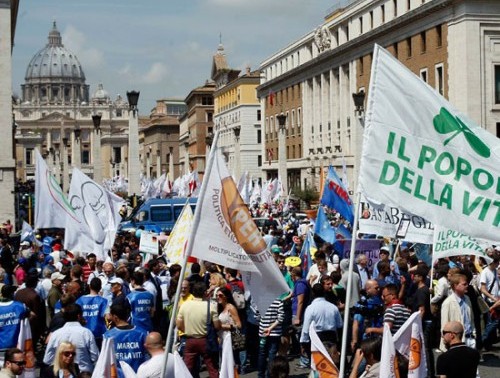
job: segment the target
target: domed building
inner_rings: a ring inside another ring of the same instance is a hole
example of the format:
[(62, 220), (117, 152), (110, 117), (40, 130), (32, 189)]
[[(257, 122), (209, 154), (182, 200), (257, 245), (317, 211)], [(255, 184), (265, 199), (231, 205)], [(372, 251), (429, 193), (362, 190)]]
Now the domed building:
[[(77, 167), (98, 181), (120, 175), (127, 176), (126, 167), (128, 140), (128, 126), (129, 110), (128, 103), (119, 94), (113, 101), (102, 83), (98, 83), (97, 88), (92, 95), (82, 66), (77, 56), (64, 46), (61, 35), (55, 21), (48, 35), (48, 43), (34, 55), (27, 65), (24, 84), (21, 85), (21, 98), (15, 99), (14, 110), (16, 129), (15, 141), (16, 173), (17, 180), (24, 181), (35, 178), (35, 147), (39, 150), (66, 192), (69, 188), (69, 182), (72, 167)], [(94, 127), (93, 116), (101, 115), (99, 128)]]

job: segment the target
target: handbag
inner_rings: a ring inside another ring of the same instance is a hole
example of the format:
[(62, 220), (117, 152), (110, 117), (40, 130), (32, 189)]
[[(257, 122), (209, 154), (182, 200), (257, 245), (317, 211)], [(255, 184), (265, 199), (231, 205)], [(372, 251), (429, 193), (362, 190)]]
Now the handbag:
[(233, 327), (231, 331), (231, 336), (232, 346), (234, 351), (242, 351), (246, 349), (246, 338), (245, 334), (243, 334), (239, 328), (235, 327)]
[(207, 334), (206, 341), (207, 339), (207, 344), (206, 346), (207, 352), (211, 353), (215, 353), (219, 351), (219, 345), (217, 335), (217, 333), (212, 322), (210, 314), (210, 301), (208, 301), (207, 304), (207, 318), (206, 322)]
[(489, 307), (490, 307), (483, 297), (480, 295), (478, 295), (477, 299), (477, 303), (481, 314), (484, 314), (489, 312)]

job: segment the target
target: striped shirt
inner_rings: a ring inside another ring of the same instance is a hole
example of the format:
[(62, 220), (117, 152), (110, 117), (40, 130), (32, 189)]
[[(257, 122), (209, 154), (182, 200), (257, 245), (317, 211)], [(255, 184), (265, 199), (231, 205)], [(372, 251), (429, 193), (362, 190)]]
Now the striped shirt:
[(267, 310), (264, 316), (262, 316), (259, 325), (259, 336), (262, 337), (268, 336), (264, 334), (265, 329), (269, 328), (274, 322), (278, 321), (279, 324), (271, 330), (270, 336), (282, 336), (282, 324), (284, 317), (284, 313), (283, 302), (277, 298), (270, 306)]
[(391, 332), (394, 335), (411, 315), (411, 311), (408, 308), (401, 304), (396, 303), (387, 308), (384, 314), (384, 322), (388, 322), (392, 323)]

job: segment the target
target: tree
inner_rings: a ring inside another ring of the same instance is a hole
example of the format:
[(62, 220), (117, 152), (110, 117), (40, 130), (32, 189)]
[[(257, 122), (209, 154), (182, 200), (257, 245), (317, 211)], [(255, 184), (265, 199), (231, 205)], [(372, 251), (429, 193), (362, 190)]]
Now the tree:
[(319, 194), (315, 189), (310, 187), (306, 187), (304, 190), (298, 189), (294, 189), (293, 194), (294, 196), (299, 198), (299, 199), (305, 203), (307, 208), (310, 209), (313, 202), (317, 202), (319, 199)]

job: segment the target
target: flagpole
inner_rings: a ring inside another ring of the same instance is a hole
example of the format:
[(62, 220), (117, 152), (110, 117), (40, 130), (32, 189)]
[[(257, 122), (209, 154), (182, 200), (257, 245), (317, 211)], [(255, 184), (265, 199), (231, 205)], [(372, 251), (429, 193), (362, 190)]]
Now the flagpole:
[(361, 192), (358, 192), (357, 194), (354, 218), (353, 230), (352, 232), (350, 256), (349, 257), (349, 263), (347, 287), (345, 307), (344, 314), (344, 318), (342, 340), (341, 356), (339, 377), (343, 378), (345, 374), (347, 345), (349, 324), (350, 309), (350, 305), (352, 286), (353, 285), (352, 280), (353, 271), (355, 254), (355, 248), (357, 237), (358, 225), (358, 221), (360, 209), (361, 197)]
[[(179, 300), (182, 283), (186, 270), (188, 257), (191, 255), (193, 242), (195, 236), (193, 232), (191, 232), (188, 240), (187, 247), (185, 251), (179, 281), (176, 290), (174, 302), (165, 347), (165, 351), (164, 364), (162, 364), (161, 378), (165, 378), (167, 362), (168, 362), (168, 354), (171, 347), (171, 340), (177, 316), (177, 311)], [(194, 229), (195, 225), (199, 224), (201, 216), (201, 210), (203, 207), (203, 202), (205, 198), (205, 194), (208, 180), (207, 172), (211, 171), (215, 157), (216, 148), (219, 132), (217, 131), (214, 136), (207, 164), (205, 171), (205, 175), (199, 193), (196, 207), (193, 222), (192, 229)], [(189, 198), (187, 200), (189, 203)]]

